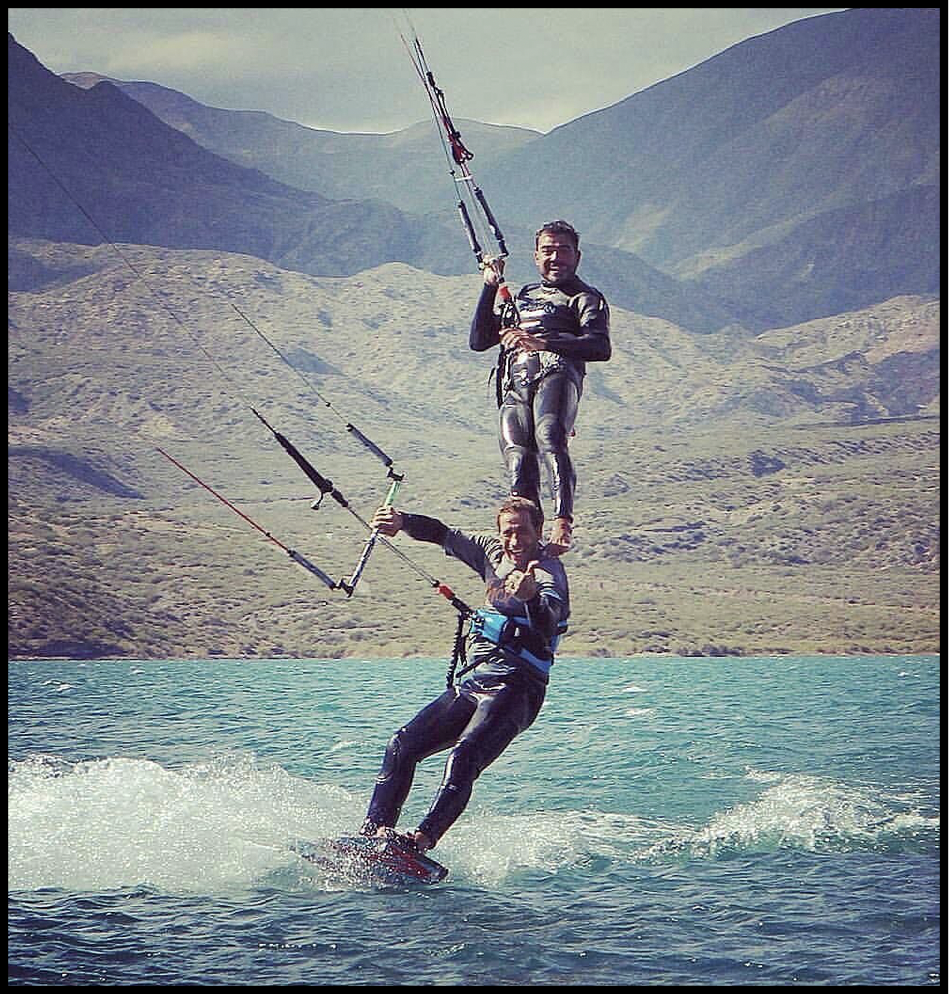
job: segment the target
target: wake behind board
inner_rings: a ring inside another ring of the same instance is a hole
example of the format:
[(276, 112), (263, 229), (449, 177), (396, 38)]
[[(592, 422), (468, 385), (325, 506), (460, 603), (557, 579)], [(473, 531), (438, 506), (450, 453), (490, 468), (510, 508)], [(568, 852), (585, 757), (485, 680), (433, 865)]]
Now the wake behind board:
[(430, 884), (443, 880), (448, 874), (448, 869), (419, 851), (409, 843), (403, 842), (396, 836), (354, 836), (335, 839), (326, 839), (313, 843), (297, 843), (292, 848), (299, 856), (327, 872), (355, 882), (384, 886), (403, 886), (409, 884)]

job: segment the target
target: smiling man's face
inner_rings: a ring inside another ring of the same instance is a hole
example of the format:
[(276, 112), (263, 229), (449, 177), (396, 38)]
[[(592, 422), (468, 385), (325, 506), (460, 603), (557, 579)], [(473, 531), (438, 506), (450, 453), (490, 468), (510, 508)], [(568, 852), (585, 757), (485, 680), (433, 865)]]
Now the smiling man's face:
[(565, 282), (573, 277), (579, 264), (581, 254), (570, 236), (565, 233), (542, 232), (538, 238), (535, 253), (535, 263), (542, 278), (546, 283), (555, 284)]

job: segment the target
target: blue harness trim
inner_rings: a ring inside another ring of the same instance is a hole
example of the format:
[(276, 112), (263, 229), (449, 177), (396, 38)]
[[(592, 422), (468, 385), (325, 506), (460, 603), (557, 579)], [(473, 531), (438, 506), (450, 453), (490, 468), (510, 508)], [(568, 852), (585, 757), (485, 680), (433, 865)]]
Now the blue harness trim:
[(471, 624), (471, 633), (484, 638), (493, 644), (527, 662), (547, 675), (554, 661), (554, 654), (562, 636), (568, 628), (566, 621), (558, 622), (558, 631), (549, 643), (532, 628), (528, 616), (511, 616), (480, 608), (473, 613)]

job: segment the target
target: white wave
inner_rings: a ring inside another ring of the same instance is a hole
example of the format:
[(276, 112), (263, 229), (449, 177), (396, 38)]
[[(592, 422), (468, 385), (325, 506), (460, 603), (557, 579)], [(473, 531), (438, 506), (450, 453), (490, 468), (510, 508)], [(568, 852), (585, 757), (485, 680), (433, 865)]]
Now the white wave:
[[(315, 840), (349, 834), (362, 819), (366, 798), (334, 785), (315, 783), (242, 753), (170, 770), (151, 760), (119, 757), (75, 763), (42, 754), (9, 765), (8, 884), (13, 891), (46, 888), (98, 891), (146, 886), (165, 892), (210, 893), (269, 884), (297, 889), (335, 889), (339, 887), (289, 850), (289, 840)], [(493, 888), (517, 873), (598, 872), (611, 864), (629, 864), (676, 858), (712, 858), (732, 852), (772, 851), (788, 847), (820, 852), (910, 845), (920, 836), (928, 845), (939, 832), (939, 818), (919, 808), (926, 801), (910, 792), (901, 795), (813, 776), (748, 770), (747, 779), (762, 786), (756, 798), (718, 813), (700, 828), (621, 813), (588, 810), (542, 811), (504, 816), (471, 806), (432, 854), (452, 870), (450, 879)]]
[(334, 786), (316, 784), (294, 776), (277, 766), (258, 766), (254, 757), (225, 758), (172, 771), (145, 759), (118, 758), (72, 763), (40, 755), (11, 765), (8, 795), (8, 884), (11, 889), (57, 888), (94, 891), (143, 886), (171, 892), (212, 892), (224, 888), (247, 886), (272, 871), (297, 861), (287, 848), (287, 839), (341, 835), (361, 818), (363, 801)]
[(771, 851), (784, 848), (794, 848), (814, 852), (833, 852), (900, 847), (913, 844), (915, 839), (939, 832), (939, 818), (920, 812), (911, 799), (873, 787), (848, 784), (806, 774), (779, 774), (750, 771), (747, 779), (769, 784), (758, 797), (714, 816), (706, 825), (690, 832), (682, 832), (651, 847), (645, 855), (649, 858), (681, 852), (694, 857), (713, 857), (733, 851)]
[(543, 811), (514, 815), (479, 814), (466, 816), (455, 825), (437, 847), (436, 857), (450, 867), (454, 878), (471, 879), (481, 886), (496, 887), (513, 874), (535, 871), (553, 874), (570, 869), (592, 868), (605, 863), (627, 863), (635, 859), (636, 853), (657, 839), (679, 830), (678, 826), (629, 814), (596, 811), (569, 811)]
[(333, 745), (328, 751), (332, 754), (348, 749), (361, 747), (362, 743), (358, 740), (341, 740)]

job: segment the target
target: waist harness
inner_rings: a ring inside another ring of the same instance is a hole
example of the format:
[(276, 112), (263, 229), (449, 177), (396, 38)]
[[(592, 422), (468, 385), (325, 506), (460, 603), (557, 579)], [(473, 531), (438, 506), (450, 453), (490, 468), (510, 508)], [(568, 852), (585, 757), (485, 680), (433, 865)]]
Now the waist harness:
[(549, 373), (569, 369), (569, 362), (558, 354), (547, 351), (519, 354), (514, 350), (507, 350), (502, 347), (496, 368), (491, 375), (495, 376), (496, 399), (499, 409), (502, 405), (506, 394), (509, 390), (521, 394)]
[(549, 642), (531, 627), (529, 619), (525, 616), (512, 617), (481, 608), (473, 613), (470, 630), (472, 635), (480, 636), (510, 654), (529, 663), (546, 675), (553, 664), (555, 651), (568, 626), (566, 621), (559, 622), (556, 634)]

